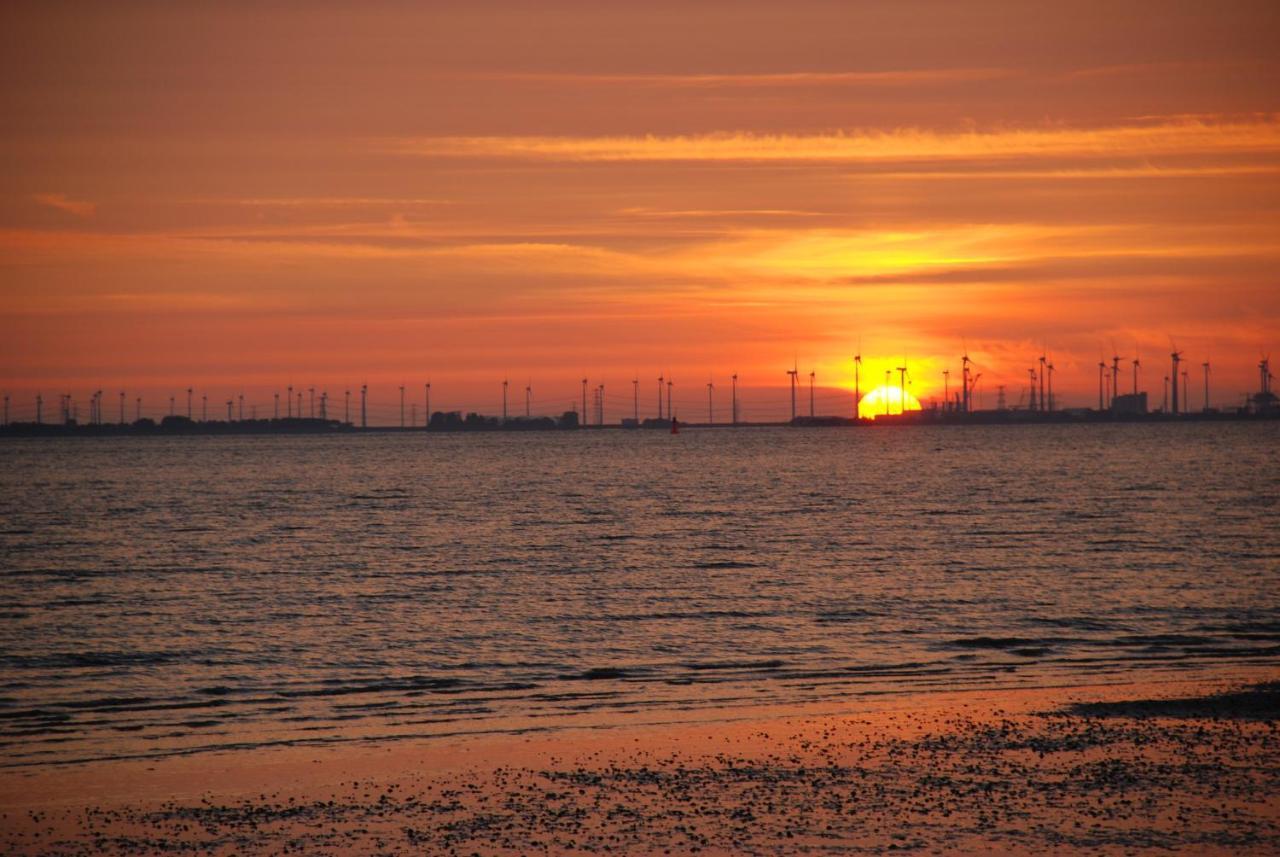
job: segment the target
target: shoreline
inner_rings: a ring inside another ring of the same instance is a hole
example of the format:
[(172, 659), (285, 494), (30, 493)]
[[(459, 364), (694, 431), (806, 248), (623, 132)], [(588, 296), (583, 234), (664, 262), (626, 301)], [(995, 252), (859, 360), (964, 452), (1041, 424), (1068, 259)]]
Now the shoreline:
[[(224, 853), (278, 853), (289, 842), (310, 853), (414, 852), (459, 849), (459, 853), (589, 853), (609, 845), (629, 853), (797, 853), (839, 845), (843, 850), (879, 852), (891, 846), (969, 850), (999, 841), (1001, 850), (1095, 849), (1071, 833), (1100, 799), (1114, 815), (1144, 792), (1164, 790), (1188, 822), (1170, 823), (1166, 812), (1124, 816), (1146, 832), (1092, 843), (1106, 848), (1193, 847), (1198, 853), (1234, 847), (1206, 796), (1231, 794), (1235, 829), (1274, 847), (1280, 840), (1280, 738), (1274, 717), (1243, 719), (1158, 709), (1136, 718), (1113, 705), (1137, 700), (1205, 698), (1280, 678), (1276, 668), (1258, 668), (1210, 677), (1000, 690), (976, 689), (860, 699), (857, 705), (746, 709), (727, 719), (608, 726), (450, 739), (295, 747), (0, 771), (0, 844), (7, 853), (120, 853), (138, 847)], [(978, 822), (983, 806), (951, 793), (962, 772), (972, 779), (1000, 775), (979, 790), (1006, 797), (987, 806), (1025, 822), (996, 835)], [(848, 809), (863, 779), (875, 785), (877, 827)], [(1038, 792), (1087, 801), (1079, 811), (1058, 810), (1030, 799)], [(685, 800), (706, 803), (698, 835), (689, 837)], [(1083, 797), (1078, 787), (1108, 769), (1116, 775)], [(938, 804), (923, 814), (904, 813), (930, 795)], [(1191, 747), (1201, 760), (1193, 770), (1177, 760)], [(838, 812), (824, 799), (843, 794)]]
[[(641, 425), (614, 423), (602, 425), (556, 425), (550, 416), (528, 420), (522, 418), (476, 426), (435, 428), (419, 426), (359, 426), (335, 420), (308, 419), (187, 422), (175, 427), (111, 423), (77, 425), (18, 423), (0, 426), (0, 438), (151, 437), (314, 435), (329, 437), (368, 434), (410, 434), (443, 435), (552, 433), (557, 434), (604, 431), (656, 433), (670, 432), (670, 419), (645, 419)], [(1268, 423), (1280, 421), (1280, 408), (1259, 412), (1218, 411), (1179, 413), (1116, 413), (1083, 409), (1048, 412), (1007, 411), (977, 411), (966, 414), (926, 410), (864, 418), (833, 416), (797, 417), (792, 420), (745, 422), (679, 422), (679, 430), (725, 430), (771, 428), (870, 428), (892, 426), (1006, 426), (1243, 423)]]

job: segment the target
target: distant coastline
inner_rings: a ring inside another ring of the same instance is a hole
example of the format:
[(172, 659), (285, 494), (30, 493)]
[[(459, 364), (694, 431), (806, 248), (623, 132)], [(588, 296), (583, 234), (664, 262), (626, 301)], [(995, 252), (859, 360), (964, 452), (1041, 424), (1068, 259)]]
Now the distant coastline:
[[(426, 426), (360, 426), (334, 419), (302, 418), (197, 421), (180, 416), (169, 416), (158, 422), (146, 418), (130, 423), (50, 423), (16, 422), (0, 428), (0, 437), (100, 437), (123, 436), (157, 437), (231, 435), (405, 433), (450, 433), (609, 430), (671, 430), (672, 420), (650, 418), (639, 421), (630, 418), (602, 425), (579, 425), (576, 413), (571, 411), (559, 417), (520, 417), (507, 419), (474, 413), (436, 412)], [(677, 420), (679, 429), (722, 429), (776, 427), (815, 428), (836, 427), (865, 428), (911, 425), (1010, 425), (1225, 422), (1251, 422), (1280, 420), (1280, 410), (1214, 410), (1174, 415), (1160, 412), (1142, 413), (1117, 413), (1085, 409), (1055, 411), (999, 410), (962, 412), (927, 409), (866, 419), (835, 416), (799, 416), (790, 421), (686, 422)]]

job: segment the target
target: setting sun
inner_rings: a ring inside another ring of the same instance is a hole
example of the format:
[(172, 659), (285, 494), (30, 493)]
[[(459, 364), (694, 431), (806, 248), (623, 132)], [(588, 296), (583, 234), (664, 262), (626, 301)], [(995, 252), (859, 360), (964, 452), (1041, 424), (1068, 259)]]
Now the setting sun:
[(909, 392), (905, 392), (905, 409), (902, 390), (899, 386), (883, 385), (861, 397), (859, 404), (858, 411), (859, 418), (872, 419), (879, 415), (890, 414), (899, 414), (906, 410), (921, 410), (921, 406), (918, 400)]

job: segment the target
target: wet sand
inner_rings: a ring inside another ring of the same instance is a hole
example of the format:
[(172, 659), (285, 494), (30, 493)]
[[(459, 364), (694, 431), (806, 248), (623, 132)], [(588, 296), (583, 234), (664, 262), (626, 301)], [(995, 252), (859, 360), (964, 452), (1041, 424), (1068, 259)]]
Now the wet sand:
[(900, 852), (1121, 853), (1170, 850), (1196, 854), (1280, 853), (1280, 675), (1272, 672), (1208, 681), (868, 698), (857, 710), (743, 710), (720, 722), (636, 725), (426, 742), (372, 742), (0, 771), (0, 851), (13, 854), (186, 853), (239, 854), (591, 854), (807, 854)]

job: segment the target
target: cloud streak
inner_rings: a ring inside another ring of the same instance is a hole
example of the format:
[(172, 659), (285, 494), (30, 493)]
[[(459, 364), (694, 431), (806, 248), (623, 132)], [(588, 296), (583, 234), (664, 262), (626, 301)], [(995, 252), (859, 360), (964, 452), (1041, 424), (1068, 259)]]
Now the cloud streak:
[(96, 212), (96, 205), (91, 202), (72, 199), (63, 193), (38, 193), (33, 195), (31, 199), (40, 204), (82, 218), (92, 218)]
[(1252, 121), (1213, 122), (1192, 120), (1086, 128), (1058, 126), (946, 132), (909, 128), (884, 131), (861, 130), (824, 134), (773, 134), (727, 133), (663, 136), (608, 136), (590, 137), (500, 136), (413, 138), (382, 141), (377, 147), (396, 154), (449, 158), (488, 158), (580, 162), (883, 162), (1071, 156), (1100, 158), (1122, 156), (1280, 154), (1280, 123), (1269, 117)]

